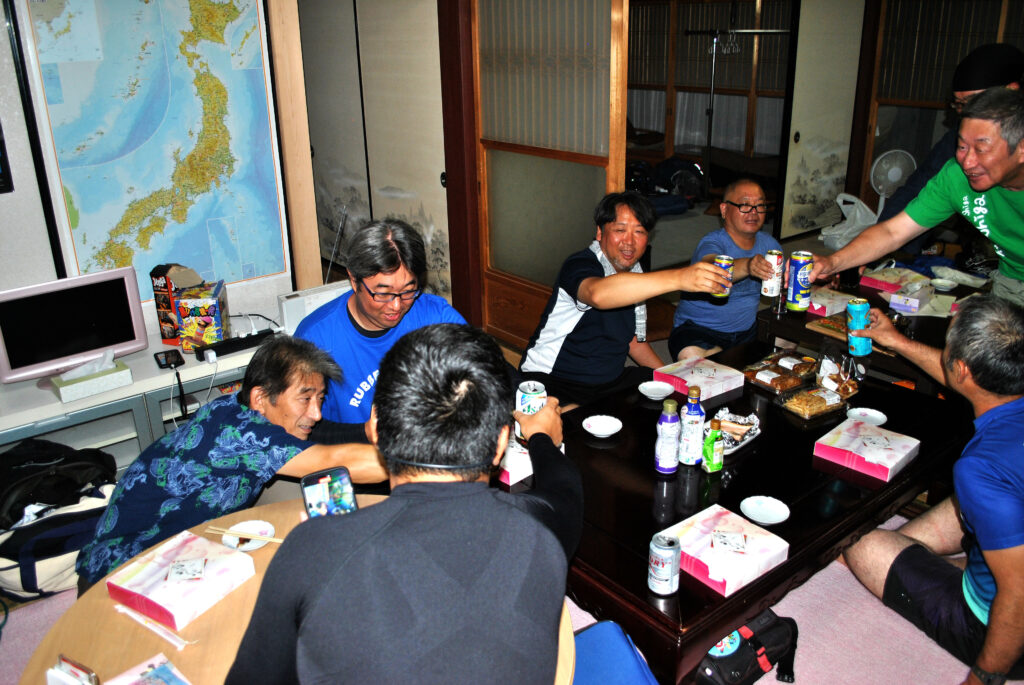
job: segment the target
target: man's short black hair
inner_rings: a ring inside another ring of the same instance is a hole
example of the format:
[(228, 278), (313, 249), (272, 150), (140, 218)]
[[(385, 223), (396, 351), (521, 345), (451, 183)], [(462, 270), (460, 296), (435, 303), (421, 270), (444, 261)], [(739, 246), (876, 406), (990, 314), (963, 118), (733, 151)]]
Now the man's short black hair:
[(325, 383), (330, 380), (340, 383), (342, 379), (342, 370), (329, 354), (307, 340), (281, 334), (269, 338), (257, 349), (247, 367), (240, 394), (243, 403), (250, 407), (250, 395), (254, 387), (263, 387), (270, 402), (274, 404), (281, 393), (285, 391), (298, 379), (311, 374), (323, 375)]
[[(374, 397), (377, 419), (378, 448), (392, 476), (440, 471), (472, 481), (489, 472), (496, 451), (501, 430), (510, 423), (512, 390), (501, 351), (493, 339), (482, 331), (467, 325), (437, 324), (418, 329), (403, 336), (382, 359)], [(432, 470), (429, 465), (448, 468)], [(466, 469), (450, 468), (464, 464)]]
[(603, 229), (605, 225), (614, 221), (616, 217), (616, 210), (619, 205), (626, 205), (631, 210), (635, 217), (648, 232), (652, 232), (657, 221), (657, 217), (654, 209), (649, 200), (641, 194), (634, 191), (627, 191), (618, 193), (611, 193), (604, 196), (597, 205), (594, 212), (594, 221), (596, 226)]
[(370, 278), (380, 273), (389, 274), (404, 266), (417, 280), (417, 288), (421, 289), (425, 286), (427, 275), (427, 266), (425, 244), (419, 232), (407, 223), (399, 219), (391, 218), (372, 222), (357, 230), (348, 243), (345, 260), (345, 268), (358, 280)]

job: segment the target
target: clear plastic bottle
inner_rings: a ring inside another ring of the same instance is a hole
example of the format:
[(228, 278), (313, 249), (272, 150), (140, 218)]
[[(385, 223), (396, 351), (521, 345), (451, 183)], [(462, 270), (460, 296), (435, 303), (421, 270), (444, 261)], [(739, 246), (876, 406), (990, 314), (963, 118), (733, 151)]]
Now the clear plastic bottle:
[(692, 466), (700, 464), (702, 459), (703, 443), (703, 430), (705, 413), (700, 403), (701, 390), (699, 386), (691, 386), (689, 389), (686, 410), (680, 414), (681, 430), (679, 448), (679, 463)]
[(680, 418), (677, 411), (677, 401), (670, 399), (663, 401), (663, 410), (657, 422), (657, 437), (655, 445), (655, 451), (656, 469), (658, 473), (667, 474), (673, 474), (677, 471), (678, 463), (678, 447), (680, 436)]

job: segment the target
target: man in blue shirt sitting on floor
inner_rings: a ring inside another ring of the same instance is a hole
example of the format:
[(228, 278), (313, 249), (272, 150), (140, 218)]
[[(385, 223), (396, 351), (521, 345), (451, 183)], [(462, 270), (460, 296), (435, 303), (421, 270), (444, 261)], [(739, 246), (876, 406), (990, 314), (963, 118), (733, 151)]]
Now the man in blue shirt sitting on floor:
[(677, 308), (669, 341), (669, 351), (673, 360), (704, 356), (756, 338), (756, 316), (759, 305), (762, 280), (773, 277), (774, 271), (764, 256), (768, 250), (782, 250), (777, 240), (762, 230), (768, 208), (764, 191), (755, 181), (741, 178), (727, 186), (720, 206), (722, 228), (705, 235), (694, 250), (692, 261), (712, 263), (719, 254), (734, 257), (731, 293), (726, 297), (715, 297), (704, 294), (683, 293)]
[[(869, 330), (855, 332), (893, 349), (966, 398), (974, 408), (976, 432), (953, 467), (955, 495), (894, 531), (875, 530), (844, 552), (845, 561), (859, 580), (888, 606), (909, 620), (972, 669), (962, 682), (974, 685), (1000, 685), (1008, 678), (1024, 678), (1024, 418), (1024, 308), (989, 295), (966, 299), (948, 330), (945, 349), (940, 350), (909, 339), (898, 333), (881, 310), (871, 309)], [(967, 558), (945, 558), (964, 550)]]

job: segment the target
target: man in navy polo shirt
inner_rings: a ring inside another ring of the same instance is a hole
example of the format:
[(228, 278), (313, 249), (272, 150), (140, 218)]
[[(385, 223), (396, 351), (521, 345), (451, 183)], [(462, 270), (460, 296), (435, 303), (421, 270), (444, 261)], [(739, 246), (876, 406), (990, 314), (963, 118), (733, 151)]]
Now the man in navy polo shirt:
[[(564, 262), (540, 322), (529, 343), (520, 365), (522, 378), (542, 382), (550, 396), (558, 397), (563, 404), (579, 403), (651, 379), (652, 370), (665, 364), (646, 340), (646, 300), (676, 290), (690, 292), (722, 292), (730, 283), (727, 272), (713, 264), (700, 262), (681, 268), (644, 273), (639, 264), (656, 221), (656, 215), (649, 201), (637, 192), (607, 194), (595, 208), (596, 238), (588, 248), (572, 255)], [(623, 368), (628, 355), (640, 368)]]

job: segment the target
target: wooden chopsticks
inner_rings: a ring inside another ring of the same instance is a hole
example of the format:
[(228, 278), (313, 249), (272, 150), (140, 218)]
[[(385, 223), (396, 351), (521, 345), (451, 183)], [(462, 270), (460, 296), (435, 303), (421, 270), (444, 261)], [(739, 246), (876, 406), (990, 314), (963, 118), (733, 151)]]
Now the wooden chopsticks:
[(226, 535), (232, 535), (240, 539), (257, 540), (278, 543), (282, 543), (284, 539), (275, 537), (256, 534), (214, 526), (208, 526), (205, 531), (207, 533)]

